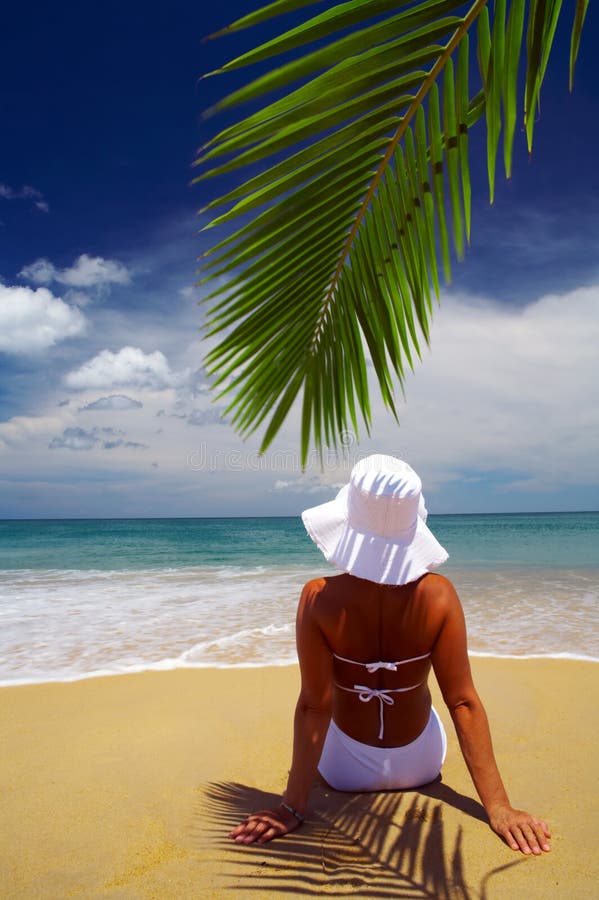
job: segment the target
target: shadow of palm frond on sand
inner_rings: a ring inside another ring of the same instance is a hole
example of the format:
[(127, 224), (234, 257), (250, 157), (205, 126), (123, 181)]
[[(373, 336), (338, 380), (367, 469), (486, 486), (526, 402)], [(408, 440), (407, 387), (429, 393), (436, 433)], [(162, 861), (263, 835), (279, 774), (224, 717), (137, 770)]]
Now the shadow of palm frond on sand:
[(443, 806), (447, 804), (486, 822), (481, 805), (438, 782), (418, 791), (399, 793), (353, 794), (336, 792), (321, 784), (315, 786), (311, 798), (308, 822), (298, 831), (265, 845), (238, 846), (227, 838), (227, 831), (254, 810), (276, 806), (281, 797), (237, 783), (210, 783), (203, 789), (199, 804), (197, 821), (205, 842), (207, 835), (223, 852), (221, 869), (224, 891), (249, 892), (276, 892), (308, 896), (319, 894), (376, 898), (433, 898), (439, 900), (485, 900), (488, 881), (498, 869), (488, 872), (478, 889), (469, 884), (465, 870), (462, 826), (448, 828), (443, 822)]

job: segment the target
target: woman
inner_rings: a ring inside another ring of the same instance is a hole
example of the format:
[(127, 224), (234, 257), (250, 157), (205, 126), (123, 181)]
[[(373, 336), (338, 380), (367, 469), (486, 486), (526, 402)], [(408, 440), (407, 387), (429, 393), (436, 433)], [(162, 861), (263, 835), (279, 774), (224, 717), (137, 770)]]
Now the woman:
[(474, 687), (469, 666), (465, 623), (459, 598), (450, 581), (429, 571), (445, 562), (448, 555), (428, 529), (420, 479), (405, 462), (388, 456), (373, 455), (356, 464), (349, 482), (333, 501), (305, 511), (302, 518), (310, 536), (342, 574), (313, 580), (305, 584), (298, 607), (296, 633), (302, 685), (295, 713), (292, 764), (284, 797), (278, 807), (253, 814), (229, 834), (237, 843), (263, 843), (296, 829), (304, 819), (304, 812), (317, 769), (333, 789), (349, 791), (372, 791), (414, 788), (435, 780), (445, 758), (446, 740), (443, 726), (431, 703), (427, 680), (432, 667), (455, 726), (462, 753), (493, 830), (513, 849), (536, 855), (549, 850), (549, 829), (543, 821), (510, 805), (494, 756), (486, 713)]

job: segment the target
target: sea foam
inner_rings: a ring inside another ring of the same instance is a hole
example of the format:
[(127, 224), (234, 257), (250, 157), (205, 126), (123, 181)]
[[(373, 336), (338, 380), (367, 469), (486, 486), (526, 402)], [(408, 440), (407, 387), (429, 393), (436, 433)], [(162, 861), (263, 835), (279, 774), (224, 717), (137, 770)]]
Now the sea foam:
[[(17, 684), (186, 667), (249, 667), (295, 663), (294, 611), (303, 584), (312, 572), (301, 566), (266, 568), (207, 566), (144, 571), (16, 570), (0, 572), (0, 685)], [(472, 654), (516, 658), (542, 657), (599, 660), (599, 630), (596, 626), (599, 595), (597, 571), (462, 570), (446, 568), (461, 595), (469, 628), (469, 646)]]

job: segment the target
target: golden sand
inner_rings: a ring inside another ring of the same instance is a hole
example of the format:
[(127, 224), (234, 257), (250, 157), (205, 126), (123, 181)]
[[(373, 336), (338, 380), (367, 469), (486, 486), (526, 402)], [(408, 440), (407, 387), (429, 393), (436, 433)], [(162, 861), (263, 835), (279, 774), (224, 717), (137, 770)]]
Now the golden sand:
[(435, 702), (448, 730), (449, 746), (442, 782), (416, 792), (362, 795), (337, 793), (315, 786), (306, 825), (290, 836), (262, 847), (239, 847), (226, 839), (226, 832), (250, 811), (278, 802), (289, 766), (292, 712), (298, 685), (298, 668), (185, 670), (0, 689), (1, 753), (0, 897), (12, 898), (265, 898), (286, 896), (423, 897), (498, 900), (529, 898), (584, 900), (597, 896), (597, 773), (599, 665), (574, 661), (474, 659), (475, 680), (490, 717), (497, 757), (513, 803), (546, 818), (553, 831), (552, 853), (528, 859), (511, 851), (490, 831), (459, 752), (450, 720), (436, 692)]

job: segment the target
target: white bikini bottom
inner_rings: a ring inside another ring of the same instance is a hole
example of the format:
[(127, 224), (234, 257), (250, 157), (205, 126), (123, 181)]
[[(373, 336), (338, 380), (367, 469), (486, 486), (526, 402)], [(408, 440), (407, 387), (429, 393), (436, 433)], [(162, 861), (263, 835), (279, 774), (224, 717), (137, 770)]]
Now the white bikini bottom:
[(431, 707), (429, 721), (419, 736), (409, 744), (397, 747), (376, 747), (357, 741), (346, 734), (331, 720), (318, 767), (319, 772), (331, 787), (337, 790), (354, 792), (408, 789), (429, 783), (439, 775), (446, 754), (447, 740), (443, 725), (435, 709)]

